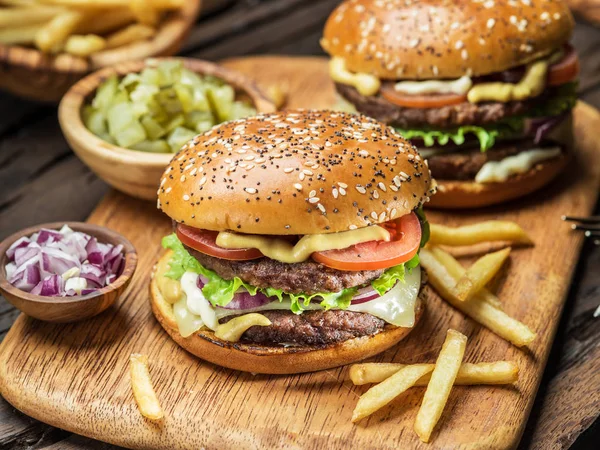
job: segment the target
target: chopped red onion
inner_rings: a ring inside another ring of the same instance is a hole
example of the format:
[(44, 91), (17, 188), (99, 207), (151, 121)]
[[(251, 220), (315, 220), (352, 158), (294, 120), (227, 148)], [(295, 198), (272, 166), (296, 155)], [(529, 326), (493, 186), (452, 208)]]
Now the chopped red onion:
[(95, 237), (71, 229), (65, 225), (59, 230), (42, 229), (31, 236), (21, 238), (13, 243), (5, 253), (9, 261), (5, 268), (8, 281), (19, 289), (36, 295), (47, 296), (64, 296), (87, 295), (114, 282), (122, 272), (124, 264), (123, 246), (99, 243)]

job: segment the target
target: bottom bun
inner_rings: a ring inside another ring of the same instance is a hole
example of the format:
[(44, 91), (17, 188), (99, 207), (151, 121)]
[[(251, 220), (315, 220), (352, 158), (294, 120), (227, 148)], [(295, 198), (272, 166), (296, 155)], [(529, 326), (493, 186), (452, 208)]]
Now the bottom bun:
[[(152, 311), (161, 325), (175, 342), (190, 353), (209, 362), (232, 369), (254, 373), (277, 374), (291, 374), (323, 370), (355, 362), (373, 356), (386, 350), (404, 338), (413, 328), (387, 326), (378, 334), (351, 339), (337, 344), (323, 347), (271, 347), (248, 343), (234, 343), (221, 340), (210, 330), (202, 330), (186, 338), (182, 337), (179, 333), (171, 305), (163, 298), (157, 283), (153, 278), (150, 288)], [(415, 327), (423, 313), (423, 289), (415, 305)]]
[(506, 182), (488, 183), (479, 183), (471, 181), (437, 180), (437, 193), (432, 196), (426, 207), (445, 209), (477, 208), (502, 203), (527, 195), (539, 189), (547, 184), (563, 171), (567, 164), (568, 158), (564, 153), (558, 157), (538, 164), (526, 173), (511, 177)]

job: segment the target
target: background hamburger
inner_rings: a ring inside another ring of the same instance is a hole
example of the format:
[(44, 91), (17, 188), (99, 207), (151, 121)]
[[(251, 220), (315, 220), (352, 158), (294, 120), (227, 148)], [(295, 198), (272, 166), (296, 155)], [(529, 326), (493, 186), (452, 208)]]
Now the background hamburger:
[(352, 362), (379, 353), (402, 339), (417, 322), (423, 309), (419, 296), (422, 280), (417, 252), (428, 238), (428, 227), (420, 208), (432, 192), (429, 170), (414, 148), (392, 129), (361, 115), (312, 111), (288, 111), (225, 123), (194, 139), (177, 154), (166, 169), (158, 193), (158, 206), (172, 218), (175, 232), (163, 240), (163, 246), (169, 249), (157, 265), (151, 285), (152, 310), (160, 323), (179, 345), (203, 359), (234, 369), (260, 373), (293, 373), (318, 370)]
[(433, 177), (439, 182), (439, 191), (430, 204), (441, 207), (476, 207), (505, 201), (528, 193), (544, 185), (558, 174), (566, 164), (565, 150), (571, 143), (571, 111), (576, 101), (576, 79), (579, 69), (577, 56), (567, 43), (573, 28), (573, 19), (566, 4), (556, 0), (445, 0), (385, 1), (355, 0), (342, 3), (330, 16), (325, 27), (322, 46), (331, 55), (330, 72), (339, 93), (348, 105), (363, 113), (393, 126), (420, 148), (423, 156), (428, 158)]

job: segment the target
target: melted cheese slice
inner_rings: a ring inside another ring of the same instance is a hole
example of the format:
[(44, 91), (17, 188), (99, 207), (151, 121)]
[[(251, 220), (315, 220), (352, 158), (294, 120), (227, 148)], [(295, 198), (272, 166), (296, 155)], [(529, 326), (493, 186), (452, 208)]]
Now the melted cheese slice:
[(217, 237), (216, 244), (221, 247), (229, 249), (250, 248), (257, 248), (261, 253), (269, 258), (286, 263), (297, 263), (307, 260), (312, 253), (321, 251), (343, 249), (360, 243), (372, 241), (390, 241), (390, 232), (378, 225), (374, 225), (363, 228), (335, 233), (324, 234), (304, 235), (294, 246), (282, 239), (256, 235), (247, 235), (228, 232), (220, 232)]
[(411, 95), (432, 94), (455, 94), (462, 95), (467, 93), (473, 84), (471, 78), (467, 76), (464, 76), (458, 79), (447, 81), (434, 80), (418, 81), (402, 81), (395, 84), (394, 87), (395, 91)]
[(522, 152), (516, 155), (508, 157), (500, 161), (490, 161), (484, 164), (476, 176), (475, 181), (479, 183), (489, 183), (506, 181), (511, 176), (524, 173), (528, 171), (538, 163), (547, 160), (557, 157), (562, 153), (559, 147), (548, 149), (534, 149)]
[(378, 93), (381, 86), (380, 80), (376, 77), (370, 74), (364, 73), (353, 73), (347, 70), (345, 62), (341, 57), (335, 57), (330, 60), (329, 67), (329, 72), (332, 79), (336, 82), (352, 86), (362, 95), (367, 96), (372, 96)]

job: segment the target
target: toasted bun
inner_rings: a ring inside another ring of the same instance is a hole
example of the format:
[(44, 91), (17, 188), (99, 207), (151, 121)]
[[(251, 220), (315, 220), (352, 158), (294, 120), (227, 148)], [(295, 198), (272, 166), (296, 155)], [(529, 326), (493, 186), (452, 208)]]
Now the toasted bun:
[(477, 208), (506, 202), (529, 194), (539, 189), (547, 184), (563, 171), (566, 166), (568, 159), (567, 155), (563, 154), (561, 156), (540, 163), (524, 174), (511, 177), (507, 181), (500, 183), (488, 183), (484, 184), (468, 181), (437, 180), (437, 193), (432, 199), (428, 206), (435, 208), (448, 209)]
[(466, 75), (478, 76), (501, 71), (521, 65), (550, 54), (568, 41), (574, 26), (574, 20), (565, 1), (559, 0), (417, 0), (408, 2), (404, 0), (376, 1), (372, 0), (344, 1), (331, 15), (326, 23), (322, 45), (329, 54), (343, 58), (349, 71), (370, 73), (382, 79), (432, 79), (457, 78)]
[(325, 111), (309, 111), (299, 110), (260, 115), (256, 117), (224, 123), (188, 143), (173, 159), (163, 175), (158, 193), (159, 207), (174, 220), (198, 228), (220, 231), (229, 230), (250, 234), (299, 235), (338, 232), (388, 221), (408, 214), (421, 203), (429, 200), (431, 180), (429, 170), (413, 146), (391, 128), (365, 116)]
[[(150, 287), (152, 311), (161, 325), (176, 343), (192, 354), (211, 363), (237, 370), (255, 373), (280, 374), (288, 374), (317, 371), (352, 363), (375, 355), (384, 351), (403, 339), (413, 328), (408, 328), (387, 326), (383, 331), (375, 335), (351, 339), (338, 344), (325, 347), (272, 347), (255, 344), (231, 343), (217, 338), (211, 330), (203, 330), (186, 338), (182, 337), (179, 333), (171, 305), (163, 298), (157, 283), (153, 278)], [(415, 326), (421, 318), (423, 310), (422, 290), (415, 306)]]

